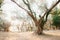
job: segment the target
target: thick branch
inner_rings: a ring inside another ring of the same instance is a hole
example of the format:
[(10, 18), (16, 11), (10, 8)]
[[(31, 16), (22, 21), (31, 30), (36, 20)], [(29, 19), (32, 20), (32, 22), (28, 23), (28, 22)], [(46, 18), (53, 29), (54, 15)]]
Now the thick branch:
[(16, 2), (14, 0), (10, 0), (19, 6), (21, 8), (27, 12), (29, 11), (27, 10), (21, 6)]
[(26, 0), (23, 0), (24, 4), (27, 5), (29, 4), (24, 1)]
[(46, 14), (50, 14), (48, 13), (52, 11), (51, 10), (60, 2), (60, 0), (58, 0), (50, 9), (46, 11), (42, 17), (41, 17), (39, 21), (40, 23), (42, 19), (43, 21), (43, 19)]
[(32, 16), (33, 21), (36, 22), (37, 22), (37, 20), (31, 13), (30, 11), (28, 14), (31, 18)]
[(60, 0), (56, 2), (50, 9), (46, 11), (42, 17), (43, 18), (47, 13), (51, 12), (51, 11), (60, 1)]
[(30, 7), (30, 4), (28, 0), (27, 1), (27, 3), (23, 0), (24, 3), (28, 8), (32, 15), (34, 14), (31, 13), (33, 13)]
[(34, 22), (38, 21), (37, 20), (34, 16), (32, 10), (31, 10), (29, 2), (27, 0), (28, 4), (24, 1), (23, 0), (24, 4), (27, 4), (27, 6), (30, 11), (30, 12), (24, 8), (22, 7), (17, 3), (13, 0), (10, 1), (13, 1), (15, 3), (21, 8), (27, 12), (29, 16), (33, 19)]
[(36, 17), (34, 17), (32, 10), (31, 10), (29, 1), (27, 0), (27, 3), (23, 0), (24, 4), (26, 4), (26, 5), (30, 11), (29, 13), (28, 11), (28, 15), (34, 20), (35, 23), (37, 21)]

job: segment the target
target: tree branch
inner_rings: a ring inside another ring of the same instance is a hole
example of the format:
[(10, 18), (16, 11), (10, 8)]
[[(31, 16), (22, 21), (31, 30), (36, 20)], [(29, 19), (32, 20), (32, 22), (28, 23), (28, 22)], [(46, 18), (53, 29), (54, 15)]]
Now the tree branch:
[(60, 1), (60, 0), (58, 0), (50, 9), (46, 11), (42, 17), (42, 18), (47, 14), (50, 12), (51, 12), (51, 11)]
[(30, 4), (28, 0), (26, 0), (27, 2), (27, 3), (23, 0), (24, 3), (28, 8), (31, 13), (33, 13), (30, 7)]
[(29, 4), (24, 1), (26, 0), (23, 0), (24, 4), (27, 5)]
[(27, 12), (29, 11), (27, 10), (21, 6), (16, 2), (14, 1), (16, 0), (10, 0), (19, 6), (21, 8)]
[(37, 21), (36, 16), (35, 18), (31, 9), (29, 1), (27, 0), (27, 4), (25, 1), (23, 1), (25, 5), (26, 3), (26, 5), (30, 11), (30, 12), (27, 14), (31, 16), (34, 21)]
[(24, 4), (27, 6), (30, 11), (29, 11), (22, 7), (17, 3), (13, 0), (10, 0), (17, 4), (20, 8), (24, 9), (33, 20), (35, 23), (37, 20), (34, 16), (32, 10), (31, 10), (29, 1), (27, 0), (28, 3), (27, 3), (23, 0)]
[(44, 15), (40, 18), (39, 23), (42, 19), (43, 21), (44, 16), (47, 14), (48, 17), (49, 13), (50, 11), (51, 13), (51, 11), (60, 1), (60, 0), (58, 0), (51, 8), (44, 13)]

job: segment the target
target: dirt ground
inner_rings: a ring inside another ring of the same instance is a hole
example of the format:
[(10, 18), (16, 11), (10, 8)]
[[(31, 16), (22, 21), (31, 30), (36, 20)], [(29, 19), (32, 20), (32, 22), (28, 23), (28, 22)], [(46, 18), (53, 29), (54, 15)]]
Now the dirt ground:
[(44, 31), (45, 34), (41, 35), (38, 35), (33, 32), (23, 32), (19, 33), (18, 31), (18, 33), (8, 32), (0, 32), (0, 40), (60, 40), (60, 30), (54, 30), (56, 31), (51, 30), (49, 31)]

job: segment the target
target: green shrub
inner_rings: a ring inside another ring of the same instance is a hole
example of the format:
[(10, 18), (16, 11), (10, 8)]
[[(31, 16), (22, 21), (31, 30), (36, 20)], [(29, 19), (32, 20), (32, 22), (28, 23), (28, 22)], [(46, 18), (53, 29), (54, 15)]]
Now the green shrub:
[(60, 25), (60, 16), (54, 16), (53, 19), (53, 25), (57, 26), (58, 28)]

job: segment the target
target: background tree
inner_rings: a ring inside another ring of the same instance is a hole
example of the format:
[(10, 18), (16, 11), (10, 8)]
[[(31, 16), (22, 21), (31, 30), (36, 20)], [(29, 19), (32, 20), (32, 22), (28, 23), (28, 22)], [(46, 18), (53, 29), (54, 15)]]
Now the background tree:
[[(2, 5), (3, 0), (0, 0), (0, 15), (2, 14), (1, 3)], [(1, 30), (2, 29), (1, 24), (2, 24), (2, 20), (0, 16), (0, 29)]]
[(17, 4), (20, 8), (24, 9), (33, 20), (35, 24), (35, 25), (37, 28), (37, 32), (38, 34), (42, 34), (43, 30), (43, 27), (47, 20), (46, 20), (44, 20), (45, 15), (46, 15), (46, 19), (47, 19), (47, 18), (49, 14), (50, 11), (51, 13), (51, 11), (60, 1), (60, 0), (57, 1), (50, 9), (45, 12), (43, 16), (39, 15), (40, 19), (38, 21), (37, 18), (32, 14), (34, 14), (30, 6), (30, 2), (27, 0), (25, 1), (23, 0), (24, 4), (28, 7), (29, 11), (22, 7), (17, 3), (13, 0), (12, 1)]
[(57, 26), (55, 27), (58, 28), (60, 29), (60, 16), (54, 16), (53, 19), (53, 25)]
[[(5, 31), (8, 32), (9, 30), (9, 26), (11, 25), (10, 22), (9, 22), (5, 20), (0, 16), (0, 31), (2, 28), (4, 32)], [(0, 0), (0, 15), (3, 14), (2, 11), (1, 7), (2, 3), (4, 0)]]
[(0, 8), (1, 6), (1, 5), (4, 0), (0, 0)]
[(57, 27), (55, 28), (59, 28), (60, 30), (60, 9), (59, 9), (56, 7), (52, 13), (51, 13), (53, 18), (52, 22), (54, 23), (51, 23)]

